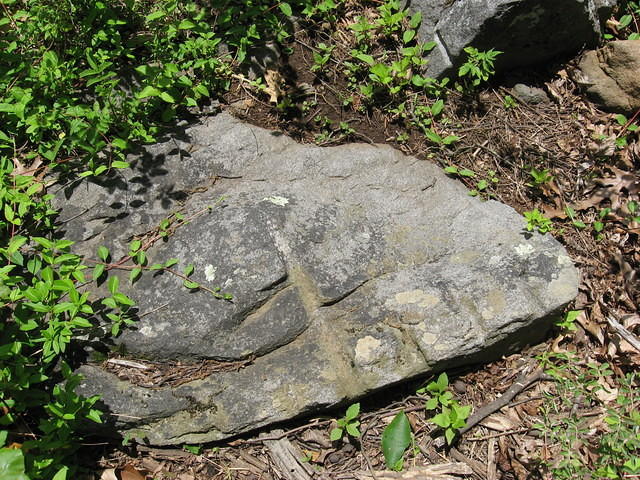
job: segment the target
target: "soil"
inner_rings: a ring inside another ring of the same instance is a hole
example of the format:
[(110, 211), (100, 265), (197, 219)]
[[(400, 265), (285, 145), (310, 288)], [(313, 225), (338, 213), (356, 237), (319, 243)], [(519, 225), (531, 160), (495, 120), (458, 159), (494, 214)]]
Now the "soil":
[[(458, 177), (479, 196), (503, 201), (521, 213), (537, 208), (554, 222), (553, 234), (567, 249), (582, 275), (579, 295), (570, 309), (582, 311), (575, 324), (575, 332), (555, 328), (544, 343), (486, 365), (477, 365), (448, 373), (459, 404), (472, 405), (475, 411), (495, 400), (539, 365), (539, 357), (553, 353), (574, 353), (577, 366), (591, 362), (608, 363), (616, 376), (638, 368), (640, 354), (613, 331), (606, 320), (616, 318), (633, 334), (640, 334), (640, 319), (637, 314), (640, 297), (638, 236), (640, 225), (629, 220), (628, 202), (640, 198), (640, 148), (637, 135), (622, 129), (613, 115), (599, 110), (584, 97), (570, 77), (573, 60), (540, 69), (508, 73), (477, 92), (462, 94), (452, 89), (447, 96), (442, 133), (459, 135), (460, 140), (449, 146), (431, 144), (417, 127), (375, 105), (360, 109), (358, 97), (345, 107), (344, 101), (353, 94), (340, 70), (341, 61), (348, 56), (349, 45), (338, 42), (329, 66), (314, 74), (313, 46), (329, 36), (323, 25), (297, 32), (278, 70), (281, 76), (279, 106), (269, 100), (268, 93), (258, 91), (245, 80), (237, 79), (219, 107), (258, 126), (286, 133), (299, 141), (327, 145), (349, 142), (386, 143), (420, 159), (472, 171), (476, 175)], [(542, 375), (509, 402), (460, 437), (451, 449), (443, 446), (441, 437), (424, 408), (425, 398), (415, 393), (429, 378), (396, 387), (362, 400), (361, 438), (330, 443), (329, 432), (344, 412), (336, 411), (278, 426), (278, 431), (253, 433), (229, 442), (182, 449), (164, 449), (114, 443), (88, 446), (87, 455), (95, 460), (97, 452), (101, 459), (97, 468), (105, 477), (113, 468), (124, 479), (231, 479), (246, 480), (296, 478), (275, 460), (273, 443), (288, 444), (297, 450), (298, 467), (315, 479), (424, 478), (428, 476), (404, 477), (381, 476), (385, 466), (380, 444), (382, 431), (400, 409), (406, 411), (415, 437), (414, 452), (406, 456), (405, 466), (419, 469), (436, 463), (452, 473), (460, 463), (468, 470), (454, 478), (505, 479), (550, 478), (544, 462), (552, 462), (559, 450), (533, 427), (540, 422), (546, 396), (558, 395), (555, 384)], [(164, 371), (146, 364), (147, 375), (137, 382), (158, 382), (197, 378), (218, 366), (163, 366)], [(519, 82), (544, 89), (549, 99), (537, 104), (520, 103), (510, 87)], [(602, 415), (602, 405), (583, 405), (577, 398), (574, 406), (586, 419)], [(530, 170), (547, 171), (550, 181), (536, 183)], [(628, 145), (619, 149), (614, 142), (625, 135)], [(604, 219), (604, 229), (597, 233), (593, 223)], [(513, 97), (516, 103), (506, 108), (505, 95)], [(341, 22), (345, 24), (359, 12), (349, 12)], [(598, 217), (603, 208), (612, 209), (605, 218)], [(590, 433), (597, 438), (599, 426)], [(569, 412), (557, 411), (559, 418)]]

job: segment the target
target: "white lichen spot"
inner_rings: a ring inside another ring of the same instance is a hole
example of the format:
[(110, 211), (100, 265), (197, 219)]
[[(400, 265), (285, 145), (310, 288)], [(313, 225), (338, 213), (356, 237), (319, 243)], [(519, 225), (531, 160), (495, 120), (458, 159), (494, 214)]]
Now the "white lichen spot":
[(275, 205), (280, 206), (284, 206), (288, 204), (289, 203), (289, 199), (279, 196), (269, 196), (271, 197), (267, 197), (263, 198), (263, 201), (267, 201), (274, 204)]
[(485, 308), (481, 310), (481, 315), (484, 320), (490, 320), (494, 318), (494, 313), (492, 309), (490, 308)]
[(209, 264), (205, 266), (204, 271), (205, 277), (207, 281), (211, 282), (215, 280), (217, 268), (210, 264)]
[(381, 341), (371, 336), (366, 336), (358, 340), (355, 349), (355, 363), (359, 365), (367, 365), (373, 363), (379, 356), (382, 343)]
[(148, 324), (143, 326), (139, 328), (138, 332), (146, 337), (151, 338), (156, 338), (162, 332), (169, 327), (169, 322), (158, 322), (160, 323)]
[(573, 265), (571, 258), (565, 255), (559, 255), (558, 258), (558, 263), (559, 265), (564, 267)]
[(531, 254), (534, 250), (534, 248), (531, 244), (527, 244), (523, 243), (516, 246), (515, 245), (515, 250), (518, 255), (521, 256), (527, 256)]
[(440, 300), (437, 296), (427, 293), (420, 289), (410, 291), (400, 292), (395, 295), (395, 299), (398, 304), (403, 305), (412, 304), (416, 304), (421, 307), (431, 307), (437, 304)]
[(431, 333), (424, 333), (421, 337), (423, 343), (427, 345), (433, 345), (437, 342), (438, 338), (435, 334)]

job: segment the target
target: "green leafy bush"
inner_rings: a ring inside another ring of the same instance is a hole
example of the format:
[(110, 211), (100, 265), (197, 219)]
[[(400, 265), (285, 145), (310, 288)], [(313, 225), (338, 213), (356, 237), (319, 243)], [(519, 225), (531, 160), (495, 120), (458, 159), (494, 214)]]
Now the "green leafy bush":
[[(193, 107), (229, 87), (232, 64), (244, 61), (252, 44), (285, 38), (290, 32), (290, 15), (305, 12), (310, 15), (331, 7), (331, 0), (318, 3), (304, 0), (280, 3), (275, 10), (270, 1), (212, 1), (205, 8), (196, 2), (124, 0), (120, 2), (89, 1), (53, 2), (46, 0), (3, 0), (0, 12), (0, 259), (0, 435), (0, 447), (11, 445), (16, 448), (0, 448), (1, 478), (62, 480), (74, 474), (68, 459), (79, 444), (78, 424), (103, 421), (95, 405), (98, 397), (82, 398), (74, 392), (80, 381), (68, 360), (74, 339), (109, 332), (114, 335), (133, 320), (134, 301), (119, 291), (118, 277), (109, 276), (108, 252), (98, 251), (99, 261), (89, 262), (71, 252), (72, 243), (55, 233), (56, 213), (50, 206), (44, 178), (46, 173), (95, 177), (113, 169), (127, 168), (126, 155), (136, 144), (154, 141), (164, 123), (171, 121), (181, 109)], [(144, 251), (139, 245), (134, 252), (130, 278), (133, 282), (147, 266)], [(205, 289), (222, 299), (229, 296), (190, 281), (188, 273), (177, 273), (191, 287)], [(106, 281), (110, 294), (104, 298), (91, 291), (95, 281)], [(159, 234), (170, 232), (169, 222)]]

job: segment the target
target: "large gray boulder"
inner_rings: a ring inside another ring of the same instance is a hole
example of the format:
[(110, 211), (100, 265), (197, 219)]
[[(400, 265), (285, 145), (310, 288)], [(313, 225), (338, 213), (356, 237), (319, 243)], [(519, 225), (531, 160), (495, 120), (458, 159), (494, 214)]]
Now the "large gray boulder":
[(108, 245), (115, 259), (126, 253), (128, 239), (150, 230), (177, 208), (188, 216), (224, 198), (209, 214), (198, 217), (146, 252), (152, 264), (174, 257), (197, 266), (193, 279), (232, 294), (233, 301), (220, 300), (205, 292), (189, 292), (175, 275), (146, 273), (134, 287), (122, 287), (139, 302), (140, 322), (115, 340), (129, 358), (165, 362), (178, 359), (183, 365), (210, 359), (236, 366), (245, 359), (244, 368), (230, 368), (175, 386), (144, 388), (120, 379), (96, 363), (79, 368), (85, 377), (79, 392), (88, 395), (99, 394), (117, 429), (158, 445), (214, 441), (351, 400), (404, 380), (458, 365), (488, 361), (542, 339), (552, 320), (577, 294), (578, 274), (562, 246), (549, 235), (524, 232), (522, 217), (505, 204), (470, 197), (463, 186), (428, 162), (406, 156), (388, 146), (356, 144), (327, 148), (298, 144), (286, 136), (251, 126), (222, 114), (175, 132), (169, 140), (150, 147), (132, 163), (134, 168), (101, 185), (83, 182), (57, 194), (67, 235), (78, 240), (77, 251), (95, 259), (97, 245)]
[(601, 25), (607, 19), (617, 0), (409, 0), (406, 4), (414, 11), (422, 11), (423, 23), (419, 32), (423, 41), (436, 41), (436, 46), (428, 58), (427, 74), (433, 77), (441, 77), (466, 60), (465, 47), (473, 46), (482, 51), (492, 48), (505, 52), (497, 58), (496, 66), (499, 71), (544, 63), (558, 56), (575, 54), (582, 48), (596, 46), (602, 37)]

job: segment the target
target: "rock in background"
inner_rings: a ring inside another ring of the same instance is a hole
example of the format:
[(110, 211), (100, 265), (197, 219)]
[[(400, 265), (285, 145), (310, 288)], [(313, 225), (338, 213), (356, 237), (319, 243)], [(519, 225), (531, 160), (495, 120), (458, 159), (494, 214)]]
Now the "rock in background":
[(463, 48), (471, 45), (482, 51), (492, 48), (504, 52), (496, 61), (497, 70), (502, 71), (545, 63), (559, 56), (575, 54), (585, 47), (595, 47), (602, 37), (601, 26), (610, 14), (617, 0), (410, 0), (405, 4), (413, 11), (421, 11), (423, 22), (419, 33), (423, 41), (435, 41), (437, 45), (428, 57), (427, 74), (436, 78), (450, 73), (451, 69), (460, 65), (467, 58)]
[(523, 218), (507, 205), (470, 197), (464, 187), (428, 162), (406, 156), (388, 146), (353, 144), (327, 148), (298, 144), (280, 133), (259, 129), (222, 114), (177, 130), (164, 142), (148, 147), (133, 163), (133, 167), (99, 184), (82, 181), (58, 192), (66, 238), (78, 240), (77, 251), (93, 258), (98, 245), (108, 245), (115, 260), (126, 253), (129, 239), (152, 230), (172, 212), (180, 208), (186, 216), (214, 204), (212, 211), (177, 229), (165, 242), (158, 242), (146, 252), (151, 264), (175, 257), (198, 266), (192, 279), (233, 294), (232, 303), (203, 292), (189, 292), (174, 275), (146, 273), (134, 287), (125, 287), (128, 272), (122, 272), (121, 288), (139, 302), (140, 321), (115, 341), (131, 358), (163, 362), (179, 359), (184, 365), (210, 358), (233, 366), (245, 361), (243, 368), (230, 368), (174, 386), (144, 388), (120, 379), (96, 363), (80, 367), (85, 379), (79, 391), (86, 395), (100, 394), (116, 428), (157, 445), (214, 441), (345, 402), (408, 379), (458, 365), (488, 361), (542, 339), (552, 320), (577, 294), (578, 274), (564, 249), (551, 236), (525, 232)]
[(574, 77), (586, 92), (589, 98), (605, 110), (619, 113), (632, 114), (640, 108), (640, 40), (619, 40), (610, 42), (603, 48), (586, 52), (582, 57), (578, 65), (578, 72)]

